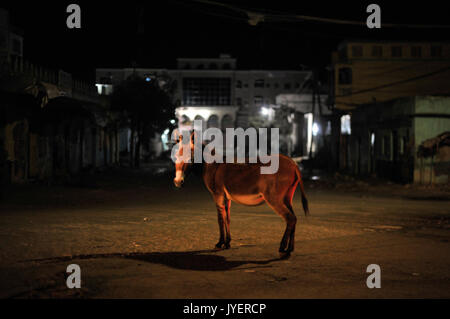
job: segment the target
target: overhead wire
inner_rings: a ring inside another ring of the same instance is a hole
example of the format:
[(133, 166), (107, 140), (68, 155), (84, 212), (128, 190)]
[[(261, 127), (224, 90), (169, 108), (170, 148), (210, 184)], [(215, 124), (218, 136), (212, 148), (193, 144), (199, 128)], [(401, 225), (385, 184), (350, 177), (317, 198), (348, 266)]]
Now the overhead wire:
[[(324, 23), (345, 25), (362, 26), (367, 27), (366, 22), (331, 18), (284, 13), (280, 12), (268, 13), (260, 9), (245, 9), (234, 5), (208, 0), (191, 0), (194, 2), (213, 6), (226, 8), (242, 14), (246, 14), (249, 18), (253, 15), (262, 15), (264, 22), (268, 18), (270, 19), (288, 22), (297, 21), (304, 21)], [(425, 29), (450, 29), (450, 25), (442, 25), (406, 24), (383, 23), (383, 28), (402, 28)]]

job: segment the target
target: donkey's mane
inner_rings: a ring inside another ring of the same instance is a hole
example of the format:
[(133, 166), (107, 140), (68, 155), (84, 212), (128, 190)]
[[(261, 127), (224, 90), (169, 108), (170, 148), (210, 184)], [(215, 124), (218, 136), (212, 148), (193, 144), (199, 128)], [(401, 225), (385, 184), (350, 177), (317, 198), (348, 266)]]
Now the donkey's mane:
[[(205, 164), (203, 160), (202, 161), (201, 163), (195, 163), (193, 160), (191, 170), (194, 175), (201, 176), (203, 172), (204, 164)], [(203, 157), (203, 153), (205, 146), (205, 145), (203, 142), (201, 145), (201, 153)]]

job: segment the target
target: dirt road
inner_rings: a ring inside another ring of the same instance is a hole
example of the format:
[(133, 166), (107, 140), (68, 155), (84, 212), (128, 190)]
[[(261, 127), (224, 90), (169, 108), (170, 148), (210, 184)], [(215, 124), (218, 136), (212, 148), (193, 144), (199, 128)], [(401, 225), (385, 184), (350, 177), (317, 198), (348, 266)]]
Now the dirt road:
[[(94, 187), (79, 188), (26, 186), (10, 190), (0, 206), (0, 298), (105, 297), (126, 298), (409, 298), (450, 298), (450, 202), (448, 198), (408, 197), (408, 190), (396, 194), (378, 185), (377, 191), (368, 189), (322, 188), (311, 182), (305, 183), (312, 216), (305, 218), (301, 209), (300, 196), (296, 194), (294, 208), (299, 219), (296, 235), (296, 249), (289, 260), (279, 260), (277, 250), (285, 224), (268, 206), (248, 207), (232, 204), (232, 249), (223, 251), (211, 251), (218, 239), (218, 229), (214, 203), (198, 178), (188, 180), (184, 189), (175, 190), (167, 176), (154, 177), (138, 172), (132, 174), (97, 179)], [(77, 263), (81, 268), (82, 289), (66, 288), (66, 266)], [(368, 264), (378, 264), (381, 268), (381, 289), (368, 289), (366, 284)]]

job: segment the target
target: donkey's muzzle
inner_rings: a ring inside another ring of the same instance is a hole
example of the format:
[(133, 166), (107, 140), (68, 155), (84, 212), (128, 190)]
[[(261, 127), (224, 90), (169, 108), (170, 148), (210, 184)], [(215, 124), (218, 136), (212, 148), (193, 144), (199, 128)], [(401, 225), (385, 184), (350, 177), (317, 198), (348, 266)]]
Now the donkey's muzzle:
[(174, 184), (177, 188), (181, 188), (184, 182), (184, 178), (179, 180), (174, 179)]

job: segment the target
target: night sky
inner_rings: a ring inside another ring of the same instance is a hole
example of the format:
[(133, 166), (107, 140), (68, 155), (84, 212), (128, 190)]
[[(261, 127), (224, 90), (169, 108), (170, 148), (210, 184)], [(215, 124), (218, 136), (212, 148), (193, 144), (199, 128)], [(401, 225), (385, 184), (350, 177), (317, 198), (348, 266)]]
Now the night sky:
[[(374, 29), (358, 26), (351, 26), (298, 21), (294, 22), (269, 20), (257, 26), (250, 26), (244, 14), (230, 9), (186, 0), (148, 1), (143, 4), (131, 1), (26, 1), (2, 2), (0, 6), (9, 10), (12, 24), (24, 31), (24, 56), (31, 61), (50, 67), (60, 68), (86, 79), (94, 79), (95, 67), (129, 67), (134, 59), (140, 67), (175, 68), (176, 57), (218, 57), (220, 53), (227, 53), (238, 59), (238, 68), (245, 69), (269, 68), (274, 69), (297, 69), (302, 65), (322, 68), (330, 62), (331, 51), (344, 39), (450, 40), (450, 29), (443, 30), (427, 29), (394, 29), (388, 28)], [(364, 22), (369, 14), (365, 12), (368, 4), (375, 2), (381, 6), (382, 23), (415, 24), (449, 24), (448, 11), (445, 2), (389, 1), (359, 1), (354, 3), (347, 1), (279, 1), (265, 2), (221, 1), (252, 11), (306, 15)], [(71, 3), (77, 3), (81, 6), (82, 29), (67, 29), (66, 24), (66, 6)], [(143, 32), (138, 34), (139, 10), (143, 10)]]

